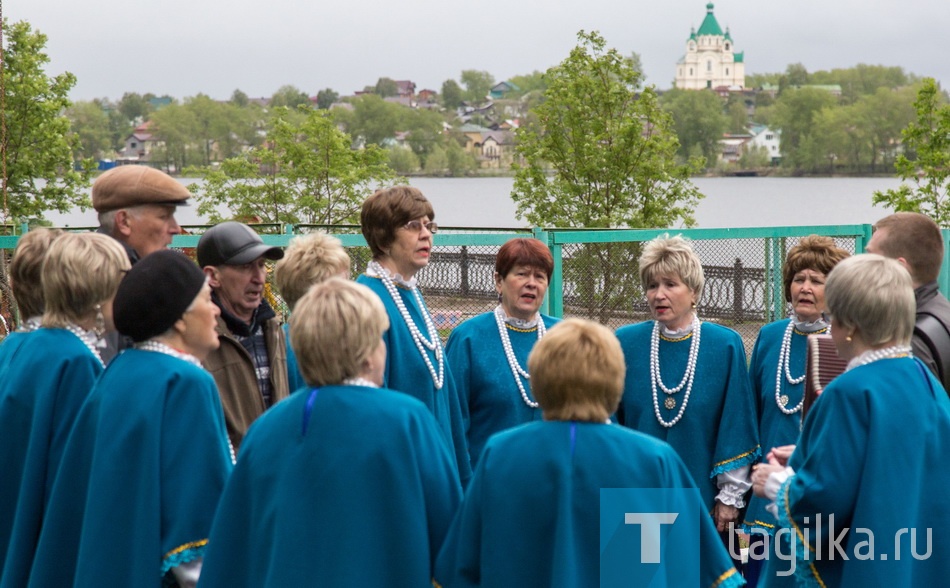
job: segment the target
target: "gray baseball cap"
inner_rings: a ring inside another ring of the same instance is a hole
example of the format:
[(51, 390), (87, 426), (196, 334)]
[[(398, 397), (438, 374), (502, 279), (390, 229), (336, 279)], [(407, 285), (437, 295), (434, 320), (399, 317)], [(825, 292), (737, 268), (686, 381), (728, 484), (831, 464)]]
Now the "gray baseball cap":
[(234, 221), (227, 221), (214, 226), (206, 231), (199, 240), (197, 247), (197, 258), (199, 266), (242, 265), (251, 262), (263, 256), (271, 260), (281, 259), (285, 254), (280, 247), (266, 245), (260, 236), (248, 225)]

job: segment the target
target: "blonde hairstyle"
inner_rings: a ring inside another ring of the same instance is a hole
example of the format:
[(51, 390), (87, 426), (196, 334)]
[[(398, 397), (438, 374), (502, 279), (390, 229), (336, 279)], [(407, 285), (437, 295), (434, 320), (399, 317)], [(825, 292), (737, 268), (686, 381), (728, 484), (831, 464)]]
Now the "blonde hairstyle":
[(34, 229), (28, 232), (18, 240), (10, 266), (10, 279), (13, 295), (17, 305), (21, 319), (43, 315), (45, 308), (41, 279), (42, 267), (52, 242), (64, 234), (63, 230), (42, 227)]
[(531, 388), (547, 420), (573, 420), (604, 423), (618, 407), (623, 391), (626, 366), (620, 344), (613, 332), (603, 325), (585, 319), (569, 318), (557, 324), (535, 346), (529, 356), (528, 366), (531, 377)]
[(695, 253), (690, 244), (686, 239), (679, 235), (671, 237), (667, 234), (663, 234), (645, 244), (639, 262), (641, 283), (645, 290), (650, 282), (663, 275), (678, 276), (683, 282), (695, 295), (697, 302), (701, 297), (704, 284), (704, 275), (701, 261)]
[(290, 321), (290, 337), (304, 381), (311, 386), (340, 384), (346, 379), (360, 376), (364, 369), (364, 363), (378, 347), (383, 334), (389, 327), (389, 319), (381, 300), (366, 286), (337, 277), (333, 277), (321, 283), (315, 285), (299, 300)]
[(836, 246), (834, 241), (831, 237), (814, 235), (809, 235), (801, 239), (798, 244), (789, 250), (783, 269), (783, 275), (784, 293), (786, 302), (791, 302), (791, 285), (796, 274), (805, 270), (811, 270), (819, 272), (827, 276), (835, 265), (850, 255), (847, 251)]
[(275, 266), (275, 282), (285, 302), (291, 310), (312, 285), (322, 282), (345, 271), (349, 272), (350, 258), (338, 239), (324, 233), (313, 233), (292, 239), (282, 258)]
[(65, 327), (67, 323), (75, 323), (88, 317), (95, 311), (96, 307), (113, 297), (124, 274), (131, 267), (129, 259), (123, 247), (113, 238), (100, 233), (66, 233), (58, 238), (51, 244), (42, 271), (42, 288), (45, 301), (45, 311), (42, 325), (50, 327)]
[(843, 328), (857, 330), (866, 344), (874, 348), (893, 339), (900, 346), (909, 344), (915, 324), (916, 304), (910, 275), (904, 266), (895, 260), (874, 254), (861, 254), (846, 259), (837, 264), (828, 277), (825, 288), (825, 294), (828, 310)]

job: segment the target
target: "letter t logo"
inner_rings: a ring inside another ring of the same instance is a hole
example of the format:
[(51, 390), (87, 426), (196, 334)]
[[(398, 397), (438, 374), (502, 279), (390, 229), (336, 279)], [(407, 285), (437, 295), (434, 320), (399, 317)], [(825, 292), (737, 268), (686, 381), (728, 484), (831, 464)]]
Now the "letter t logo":
[(625, 525), (640, 525), (641, 553), (641, 563), (661, 563), (660, 552), (661, 544), (660, 533), (662, 525), (672, 525), (679, 513), (625, 513)]

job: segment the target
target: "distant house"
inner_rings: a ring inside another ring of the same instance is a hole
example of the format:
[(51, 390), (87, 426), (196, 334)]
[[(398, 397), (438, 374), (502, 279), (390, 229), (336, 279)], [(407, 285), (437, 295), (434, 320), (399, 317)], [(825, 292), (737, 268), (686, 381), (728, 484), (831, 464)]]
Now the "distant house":
[(514, 133), (511, 131), (497, 130), (499, 131), (490, 131), (483, 133), (482, 140), (481, 154), (479, 158), (481, 168), (497, 169), (510, 167), (514, 157)]
[(173, 103), (173, 98), (166, 96), (161, 97), (153, 97), (149, 99), (149, 103), (155, 111), (165, 106), (167, 106)]
[(752, 136), (748, 143), (749, 147), (756, 146), (763, 147), (768, 155), (772, 165), (778, 165), (781, 161), (781, 156), (780, 139), (781, 131), (772, 129), (764, 125), (753, 125), (750, 130)]
[(519, 91), (520, 89), (517, 85), (512, 82), (506, 81), (501, 81), (491, 88), (489, 94), (492, 99), (499, 99), (504, 98), (507, 93), (514, 91)]
[(420, 103), (430, 103), (435, 101), (438, 95), (438, 94), (435, 90), (427, 89), (423, 89), (418, 92), (417, 97), (417, 101)]
[(126, 138), (122, 149), (118, 154), (118, 161), (126, 163), (131, 162), (148, 162), (151, 158), (151, 154), (155, 147), (163, 144), (163, 142), (154, 136), (150, 131), (151, 121), (147, 121), (135, 128), (131, 134)]
[(725, 134), (720, 141), (720, 160), (727, 163), (737, 163), (748, 150), (755, 148), (762, 148), (768, 156), (770, 165), (777, 165), (781, 161), (780, 138), (780, 131), (775, 131), (764, 125), (753, 125), (748, 133), (734, 134)]

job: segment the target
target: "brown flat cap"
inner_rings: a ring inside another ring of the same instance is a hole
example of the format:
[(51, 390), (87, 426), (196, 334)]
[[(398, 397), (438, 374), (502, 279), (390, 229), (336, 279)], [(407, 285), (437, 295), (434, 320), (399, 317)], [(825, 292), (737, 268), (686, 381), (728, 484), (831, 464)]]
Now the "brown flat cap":
[(105, 172), (96, 179), (92, 188), (92, 201), (94, 209), (98, 212), (102, 212), (146, 204), (187, 205), (187, 201), (192, 195), (186, 187), (165, 173), (144, 165), (122, 165)]

